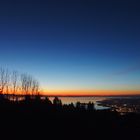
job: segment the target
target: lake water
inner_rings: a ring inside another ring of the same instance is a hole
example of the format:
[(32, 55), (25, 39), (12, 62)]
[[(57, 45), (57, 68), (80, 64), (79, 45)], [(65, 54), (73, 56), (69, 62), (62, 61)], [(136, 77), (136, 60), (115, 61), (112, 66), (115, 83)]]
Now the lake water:
[[(101, 101), (106, 99), (106, 97), (59, 97), (60, 100), (61, 98), (62, 103), (65, 104), (70, 104), (71, 103), (76, 104), (78, 102), (82, 103), (86, 103), (93, 102), (95, 105), (95, 109), (98, 110), (109, 109), (109, 107), (105, 107), (98, 104), (98, 101)], [(49, 97), (50, 100), (53, 101), (54, 97)]]

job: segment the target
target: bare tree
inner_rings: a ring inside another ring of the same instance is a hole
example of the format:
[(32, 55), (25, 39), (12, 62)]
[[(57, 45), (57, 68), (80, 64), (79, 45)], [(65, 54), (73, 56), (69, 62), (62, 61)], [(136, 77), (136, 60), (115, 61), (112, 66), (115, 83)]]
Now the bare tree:
[(10, 72), (8, 70), (6, 74), (6, 80), (7, 78), (6, 83), (6, 94), (9, 94), (10, 82)]
[(13, 94), (17, 94), (18, 86), (18, 72), (17, 71), (13, 71), (11, 78), (12, 92)]
[(0, 68), (0, 94), (3, 94), (4, 92), (5, 87), (8, 86), (9, 74), (9, 73), (8, 69), (6, 69)]
[(37, 80), (33, 79), (33, 77), (29, 75), (25, 74), (22, 74), (21, 77), (21, 85), (22, 93), (25, 95), (37, 95), (39, 91), (39, 82)]
[(39, 95), (39, 82), (38, 81), (34, 79), (32, 82), (32, 95)]
[(27, 93), (27, 75), (25, 74), (21, 74), (21, 86), (22, 94), (26, 95)]
[[(19, 97), (14, 95), (16, 95), (20, 92), (19, 91), (24, 95), (33, 95), (31, 96), (39, 95), (39, 82), (31, 76), (27, 74), (22, 74), (18, 75), (20, 74), (16, 71), (14, 71), (11, 73), (7, 70), (9, 69), (6, 69), (0, 68), (0, 93), (1, 95), (5, 93), (6, 94), (12, 93), (13, 95), (13, 99), (17, 99)], [(8, 95), (7, 97), (9, 98)]]

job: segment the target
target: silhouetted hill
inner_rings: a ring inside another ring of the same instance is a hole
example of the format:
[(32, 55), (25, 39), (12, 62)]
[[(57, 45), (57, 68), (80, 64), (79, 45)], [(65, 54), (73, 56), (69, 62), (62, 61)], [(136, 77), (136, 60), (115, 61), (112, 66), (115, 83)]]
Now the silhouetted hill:
[(37, 139), (41, 140), (48, 139), (65, 139), (65, 140), (69, 139), (71, 140), (76, 139), (78, 140), (83, 139), (85, 140), (90, 139), (96, 140), (100, 139), (115, 140), (139, 140), (140, 138), (139, 130), (140, 130), (140, 114), (130, 114), (122, 116), (116, 112), (112, 112), (108, 110), (95, 111), (93, 107), (94, 105), (89, 102), (89, 108), (86, 109), (80, 106), (79, 102), (75, 107), (73, 104), (67, 105), (62, 105), (61, 101), (56, 97), (53, 103), (47, 98), (42, 100), (38, 97), (33, 99), (27, 97), (26, 100), (20, 101), (10, 101), (5, 99), (1, 99), (0, 104), (0, 137), (6, 139)]

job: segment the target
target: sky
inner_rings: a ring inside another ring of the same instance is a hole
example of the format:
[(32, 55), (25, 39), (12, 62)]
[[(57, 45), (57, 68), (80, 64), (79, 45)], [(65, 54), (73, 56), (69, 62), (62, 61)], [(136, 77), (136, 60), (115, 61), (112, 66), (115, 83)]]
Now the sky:
[(13, 70), (17, 70), (21, 72), (26, 72), (31, 74), (39, 80), (42, 88), (46, 94), (82, 94), (105, 94), (109, 93), (111, 94), (115, 93), (124, 94), (131, 93), (133, 94), (140, 93), (140, 7), (140, 2), (135, 0), (59, 0), (0, 0), (0, 66)]

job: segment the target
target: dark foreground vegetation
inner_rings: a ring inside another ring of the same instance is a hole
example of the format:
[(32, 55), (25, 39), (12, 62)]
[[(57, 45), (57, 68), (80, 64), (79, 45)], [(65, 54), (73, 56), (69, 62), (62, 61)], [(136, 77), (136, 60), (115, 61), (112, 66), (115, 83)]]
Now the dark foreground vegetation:
[(140, 140), (140, 114), (129, 114), (122, 116), (116, 112), (112, 112), (107, 110), (98, 111), (94, 109), (94, 104), (89, 103), (86, 109), (78, 102), (75, 107), (73, 104), (67, 105), (62, 105), (61, 101), (57, 98), (54, 99), (53, 104), (47, 97), (41, 101), (40, 96), (35, 96), (31, 98), (30, 96), (26, 96), (25, 100), (17, 101), (11, 101), (4, 98), (1, 94), (0, 103), (0, 139), (30, 139), (36, 139), (42, 140), (46, 139), (50, 140), (54, 139), (59, 140), (63, 139), (67, 140), (68, 139), (72, 140), (75, 139), (79, 140), (82, 139), (86, 140), (91, 139), (96, 140), (100, 139), (115, 140)]

